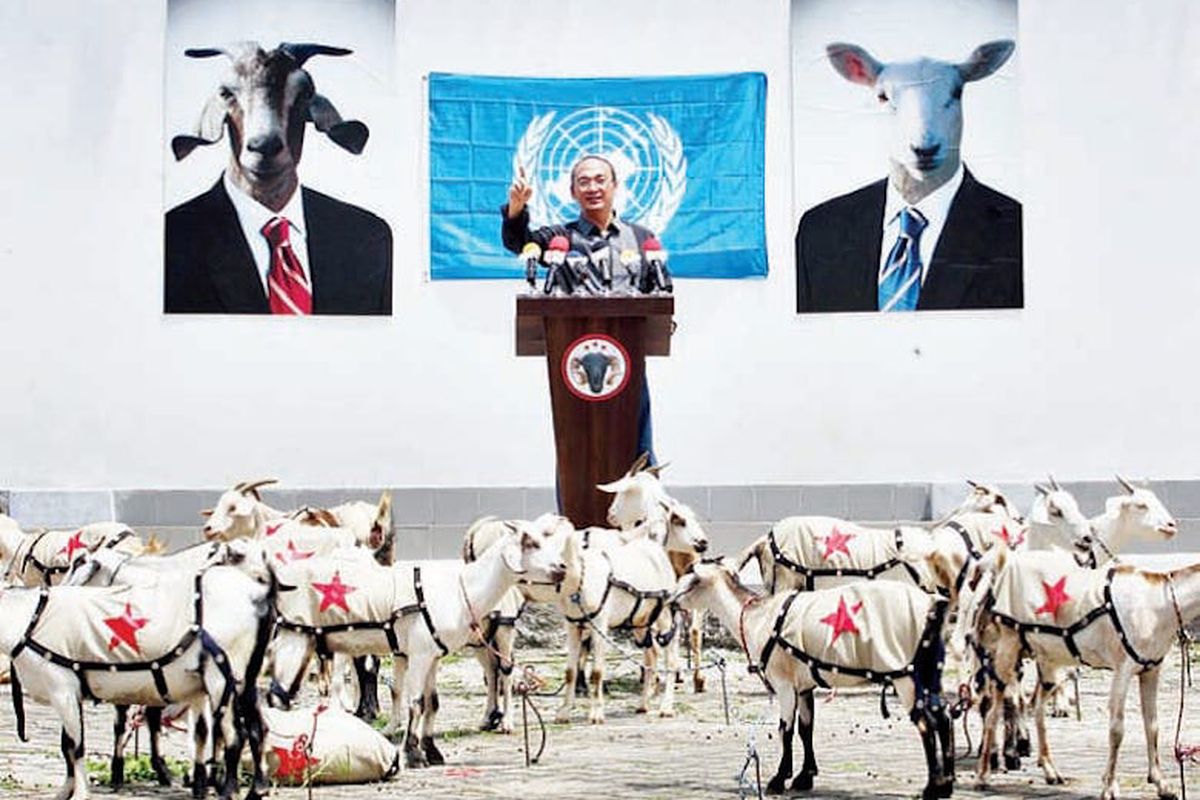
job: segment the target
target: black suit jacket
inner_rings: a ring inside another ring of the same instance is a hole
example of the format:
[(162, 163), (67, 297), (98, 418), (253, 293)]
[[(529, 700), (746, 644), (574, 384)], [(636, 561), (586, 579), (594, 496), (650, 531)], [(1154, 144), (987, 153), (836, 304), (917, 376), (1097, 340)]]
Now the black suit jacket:
[[(1021, 203), (976, 181), (968, 170), (953, 200), (919, 296), (918, 310), (946, 309), (1023, 308)], [(796, 237), (797, 313), (878, 310), (877, 290), (887, 179), (815, 206), (802, 216)]]
[[(232, 203), (220, 179), (212, 189), (171, 210), (166, 214), (164, 306), (165, 313), (209, 313), (270, 314), (268, 299)], [(392, 238), (389, 224), (369, 212), (302, 186), (309, 268), (313, 284), (313, 314), (390, 315), (392, 290)]]

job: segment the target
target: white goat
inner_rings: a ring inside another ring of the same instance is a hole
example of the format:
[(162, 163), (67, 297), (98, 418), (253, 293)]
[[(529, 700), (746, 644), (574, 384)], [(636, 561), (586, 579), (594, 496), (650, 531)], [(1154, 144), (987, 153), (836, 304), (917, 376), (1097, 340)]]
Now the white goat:
[[(94, 587), (10, 588), (0, 592), (0, 649), (12, 658), (18, 734), (24, 738), (23, 693), (52, 706), (63, 722), (62, 747), (68, 774), (58, 798), (82, 800), (89, 795), (84, 758), (83, 700), (90, 699), (122, 705), (182, 703), (194, 708), (207, 704), (224, 744), (225, 779), (219, 794), (228, 799), (236, 792), (243, 725), (254, 726), (257, 714), (255, 683), (269, 635), (272, 588), (258, 583), (236, 568), (218, 566), (193, 576), (182, 573), (147, 587)], [(207, 785), (202, 738), (198, 733), (193, 782), (200, 792)], [(255, 785), (248, 797), (257, 798), (266, 788), (266, 780), (256, 765)], [(180, 592), (180, 583), (191, 579), (194, 592)]]
[(286, 704), (295, 696), (312, 654), (394, 655), (393, 716), (385, 731), (391, 733), (400, 728), (400, 698), (403, 692), (409, 699), (408, 731), (405, 742), (405, 762), (411, 767), (445, 763), (432, 738), (437, 710), (436, 671), (441, 657), (467, 645), (479, 630), (479, 622), (520, 578), (554, 582), (563, 576), (561, 537), (546, 537), (525, 531), (509, 534), (468, 564), (446, 562), (398, 563), (386, 568), (352, 553), (294, 562), (280, 573), (294, 588), (280, 596), (271, 695)]
[[(508, 713), (511, 707), (512, 689), (513, 652), (516, 636), (515, 626), (527, 601), (518, 587), (514, 587), (505, 594), (496, 608), (482, 619), (483, 636), (481, 641), (469, 644), (484, 673), (487, 697), (481, 729), (508, 733), (512, 732), (512, 723)], [(501, 520), (490, 516), (478, 519), (469, 526), (464, 536), (462, 558), (465, 563), (472, 562), (508, 532), (525, 525), (531, 529), (552, 533), (561, 526), (562, 535), (568, 535), (574, 528), (566, 518), (547, 514), (527, 523)]]
[(79, 559), (101, 548), (112, 549), (128, 555), (141, 555), (147, 547), (129, 526), (115, 522), (92, 523), (72, 530), (57, 530), (26, 533), (10, 518), (0, 514), (0, 562), (9, 562), (4, 575), (8, 580), (28, 586), (46, 586), (59, 584)]
[[(1013, 682), (1022, 652), (1030, 652), (1043, 676), (1056, 674), (1061, 667), (1081, 663), (1114, 671), (1109, 694), (1109, 753), (1102, 781), (1102, 800), (1117, 798), (1116, 762), (1124, 731), (1124, 712), (1129, 685), (1135, 674), (1138, 678), (1149, 765), (1147, 780), (1155, 785), (1160, 798), (1174, 798), (1163, 773), (1158, 753), (1157, 690), (1161, 664), (1182, 629), (1200, 615), (1200, 565), (1169, 572), (1156, 572), (1120, 566), (1100, 570), (1081, 568), (1065, 555), (998, 552), (979, 563), (980, 581), (971, 602), (968, 624), (984, 655), (985, 666), (994, 674), (994, 693)], [(1064, 782), (1052, 759), (1044, 723), (1043, 705), (1048, 692), (1040, 691), (1035, 698), (1040, 763), (1048, 784)], [(987, 782), (995, 719), (985, 727), (977, 773), (980, 784)]]
[[(614, 494), (607, 513), (609, 524), (628, 532), (644, 522), (662, 521), (679, 530), (677, 535), (704, 543), (699, 547), (668, 548), (668, 557), (677, 577), (686, 573), (705, 550), (708, 539), (692, 509), (671, 497), (660, 481), (661, 472), (667, 465), (647, 466), (648, 454), (642, 453), (623, 477), (616, 481), (598, 486), (599, 490)], [(702, 662), (703, 634), (705, 611), (677, 610), (688, 633), (688, 653), (692, 666), (693, 690), (699, 694), (706, 688)]]
[[(757, 671), (779, 703), (782, 753), (778, 769), (766, 788), (769, 794), (781, 794), (793, 770), (792, 738), (799, 709), (800, 736), (805, 750), (804, 763), (790, 789), (808, 791), (818, 770), (812, 748), (814, 687), (855, 686), (873, 682), (893, 686), (920, 734), (927, 762), (928, 780), (922, 795), (925, 799), (949, 797), (953, 790), (954, 768), (950, 723), (941, 699), (941, 631), (947, 602), (900, 582), (864, 581), (833, 589), (759, 596), (741, 584), (733, 563), (700, 563), (679, 581), (672, 600), (690, 608), (707, 607), (739, 638), (753, 671)], [(941, 760), (936, 753), (940, 741)]]

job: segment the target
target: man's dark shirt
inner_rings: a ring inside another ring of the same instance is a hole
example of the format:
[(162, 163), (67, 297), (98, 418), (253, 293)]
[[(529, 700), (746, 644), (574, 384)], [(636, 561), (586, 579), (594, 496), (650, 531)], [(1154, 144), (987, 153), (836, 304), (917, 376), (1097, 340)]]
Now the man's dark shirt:
[(603, 231), (582, 216), (564, 225), (552, 225), (530, 230), (528, 208), (524, 209), (516, 218), (508, 218), (507, 204), (501, 207), (502, 220), (502, 240), (505, 248), (518, 255), (527, 243), (535, 242), (545, 251), (551, 239), (560, 235), (569, 239), (570, 249), (589, 254), (600, 242), (607, 242), (614, 252), (614, 262), (622, 250), (632, 250), (640, 254), (644, 240), (652, 237), (653, 233), (643, 226), (621, 220), (615, 215), (609, 225)]

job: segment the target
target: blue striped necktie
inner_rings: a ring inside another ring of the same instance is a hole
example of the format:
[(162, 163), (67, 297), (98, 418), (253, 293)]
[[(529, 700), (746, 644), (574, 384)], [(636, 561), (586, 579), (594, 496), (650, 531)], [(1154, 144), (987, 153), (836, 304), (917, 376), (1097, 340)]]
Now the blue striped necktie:
[(922, 266), (919, 246), (920, 236), (927, 224), (926, 219), (915, 209), (906, 207), (899, 212), (899, 236), (889, 254), (887, 262), (878, 282), (878, 307), (880, 311), (911, 311), (916, 309), (920, 295)]

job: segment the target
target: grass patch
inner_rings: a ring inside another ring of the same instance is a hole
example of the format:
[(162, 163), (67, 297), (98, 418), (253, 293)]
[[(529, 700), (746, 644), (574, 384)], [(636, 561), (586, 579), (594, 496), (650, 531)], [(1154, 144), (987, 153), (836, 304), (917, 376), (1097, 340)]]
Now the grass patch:
[[(152, 767), (149, 754), (126, 756), (125, 761), (124, 777), (126, 783), (156, 783), (157, 779)], [(85, 761), (86, 771), (93, 783), (108, 785), (112, 779), (110, 762), (108, 758), (91, 757)], [(167, 770), (177, 779), (188, 776), (191, 766), (190, 762), (181, 759), (166, 757)]]

